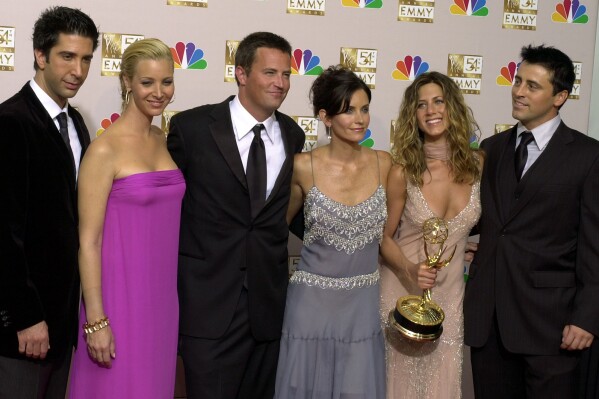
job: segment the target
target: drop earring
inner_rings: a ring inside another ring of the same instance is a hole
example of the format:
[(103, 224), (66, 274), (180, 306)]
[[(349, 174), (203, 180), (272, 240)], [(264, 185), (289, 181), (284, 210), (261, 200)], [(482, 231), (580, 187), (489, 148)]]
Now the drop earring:
[(326, 134), (329, 141), (330, 141), (332, 136), (331, 135), (331, 129), (333, 129), (329, 126), (326, 126)]

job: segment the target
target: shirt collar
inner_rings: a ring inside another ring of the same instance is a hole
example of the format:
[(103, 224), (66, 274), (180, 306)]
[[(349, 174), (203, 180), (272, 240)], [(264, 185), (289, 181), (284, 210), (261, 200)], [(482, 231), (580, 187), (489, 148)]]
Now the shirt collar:
[[(530, 130), (532, 133), (536, 144), (539, 150), (543, 150), (550, 140), (561, 122), (561, 118), (559, 114), (550, 120), (538, 126), (534, 129)], [(521, 122), (519, 122), (517, 128), (517, 133), (518, 137), (524, 132), (529, 130), (523, 126)]]
[(65, 107), (61, 109), (57, 103), (37, 84), (34, 79), (30, 79), (30, 85), (35, 94), (51, 118), (54, 119), (61, 113), (64, 112), (68, 114), (68, 100)]
[(273, 126), (276, 121), (275, 115), (274, 113), (267, 119), (261, 122), (256, 120), (243, 106), (239, 100), (239, 96), (235, 96), (235, 98), (229, 103), (231, 114), (233, 124), (237, 140), (241, 140), (248, 134), (252, 132), (252, 129), (255, 125), (260, 123), (264, 125), (268, 139), (274, 144), (275, 140), (274, 130)]

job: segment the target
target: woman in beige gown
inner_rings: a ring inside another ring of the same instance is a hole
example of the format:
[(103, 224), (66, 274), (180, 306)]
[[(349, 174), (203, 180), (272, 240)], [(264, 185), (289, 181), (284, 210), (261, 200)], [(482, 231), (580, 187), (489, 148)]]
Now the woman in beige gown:
[[(395, 129), (392, 153), (394, 164), (388, 179), (388, 219), (381, 246), (383, 261), (381, 268), (381, 314), (385, 327), (387, 358), (387, 398), (408, 399), (460, 398), (463, 351), (463, 326), (462, 305), (464, 293), (464, 256), (467, 238), (471, 229), (477, 222), (480, 215), (479, 186), (483, 157), (470, 146), (470, 139), (477, 130), (477, 125), (457, 85), (445, 75), (435, 72), (421, 75), (406, 89)], [(405, 295), (421, 295), (423, 288), (433, 288), (433, 300), (441, 306), (446, 316), (441, 337), (433, 341), (418, 342), (406, 338), (389, 326), (388, 317), (398, 298)], [(422, 227), (424, 221), (434, 216), (446, 220), (449, 233), (446, 245), (449, 254), (456, 247), (455, 255), (448, 266), (438, 271), (426, 268)]]

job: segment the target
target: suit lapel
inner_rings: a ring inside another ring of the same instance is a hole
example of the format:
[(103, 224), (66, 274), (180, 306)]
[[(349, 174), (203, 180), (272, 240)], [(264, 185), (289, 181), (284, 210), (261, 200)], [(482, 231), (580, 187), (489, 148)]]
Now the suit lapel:
[(80, 114), (76, 111), (69, 105), (69, 113), (74, 123), (75, 127), (81, 147), (81, 151), (80, 162), (87, 148), (90, 143), (90, 136), (88, 131), (83, 121), (80, 116)]
[(245, 189), (247, 189), (247, 184), (246, 177), (236, 141), (230, 113), (229, 104), (233, 97), (229, 97), (226, 101), (216, 106), (211, 116), (215, 119), (209, 126), (210, 132), (219, 150), (223, 156), (229, 167), (232, 172)]
[(506, 174), (510, 167), (513, 169), (513, 156), (512, 152), (515, 147), (515, 142), (516, 130), (514, 128), (502, 138), (500, 142), (495, 146), (497, 153), (497, 160), (488, 165), (485, 160), (485, 167), (489, 169), (490, 178), (488, 182), (492, 183), (490, 189), (496, 206), (494, 207), (497, 211), (497, 215), (502, 222), (506, 219), (509, 209), (507, 209), (504, 199), (506, 189), (508, 189), (506, 182)]
[(573, 140), (571, 132), (562, 122), (539, 157), (524, 175), (516, 188), (515, 194), (519, 199), (509, 213), (506, 223), (512, 220), (532, 199), (542, 186), (554, 176), (557, 169), (562, 168), (565, 163), (563, 159), (565, 155), (564, 147)]
[(288, 132), (290, 128), (285, 122), (281, 116), (281, 114), (277, 111), (275, 115), (280, 127), (281, 135), (283, 142), (286, 157), (282, 165), (270, 195), (269, 196), (266, 201), (265, 206), (267, 206), (272, 199), (275, 198), (277, 193), (280, 189), (287, 176), (293, 165), (294, 153), (292, 146), (289, 140), (289, 136)]
[(44, 126), (44, 132), (40, 134), (46, 134), (58, 153), (59, 153), (65, 165), (62, 169), (68, 176), (69, 180), (72, 184), (74, 190), (76, 177), (72, 158), (64, 142), (56, 125), (31, 88), (29, 83), (26, 83), (23, 88), (23, 92), (30, 104), (32, 113), (38, 118), (40, 123)]

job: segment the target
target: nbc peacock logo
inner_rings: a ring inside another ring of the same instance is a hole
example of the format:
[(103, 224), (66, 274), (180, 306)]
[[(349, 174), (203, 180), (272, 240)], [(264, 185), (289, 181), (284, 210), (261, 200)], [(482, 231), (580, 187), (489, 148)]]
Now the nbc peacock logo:
[(567, 23), (584, 24), (588, 23), (589, 19), (588, 15), (586, 13), (587, 10), (585, 6), (580, 4), (580, 0), (564, 0), (563, 2), (559, 2), (555, 7), (556, 11), (552, 15), (552, 21), (559, 23)]
[(471, 16), (476, 16), (483, 17), (488, 15), (488, 9), (486, 6), (486, 0), (453, 0), (453, 3), (450, 8), (450, 13), (454, 15)]
[(396, 69), (392, 73), (392, 78), (396, 80), (405, 80), (413, 81), (417, 77), (423, 73), (427, 72), (429, 69), (429, 65), (427, 62), (423, 62), (420, 56), (413, 57), (409, 55), (402, 60), (398, 60), (396, 64)]
[(323, 73), (323, 69), (320, 65), (320, 59), (318, 56), (314, 55), (312, 51), (308, 49), (304, 50), (299, 49), (295, 49), (291, 61), (291, 71), (293, 75), (302, 75), (317, 76)]
[(99, 128), (96, 132), (96, 137), (98, 137), (110, 126), (120, 117), (120, 113), (112, 113), (109, 118), (104, 118), (101, 122), (101, 128)]
[(372, 133), (370, 129), (367, 129), (365, 133), (364, 137), (358, 144), (365, 147), (370, 148), (372, 148), (374, 146), (375, 142), (373, 138), (372, 137)]
[(204, 51), (196, 46), (193, 42), (189, 42), (186, 44), (182, 42), (177, 42), (175, 47), (170, 49), (176, 69), (180, 69), (201, 70), (206, 69), (208, 64), (206, 60), (203, 59), (204, 55)]
[(500, 75), (497, 76), (496, 80), (497, 86), (512, 86), (514, 79), (516, 73), (520, 65), (521, 64), (511, 61), (507, 65), (502, 67), (500, 71)]
[(344, 7), (359, 8), (382, 8), (383, 4), (383, 0), (342, 0), (342, 4)]

